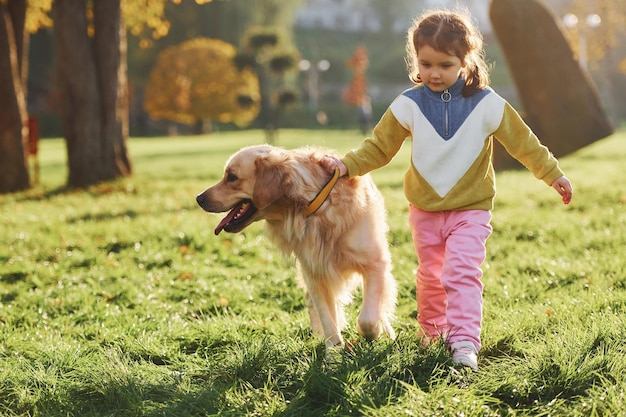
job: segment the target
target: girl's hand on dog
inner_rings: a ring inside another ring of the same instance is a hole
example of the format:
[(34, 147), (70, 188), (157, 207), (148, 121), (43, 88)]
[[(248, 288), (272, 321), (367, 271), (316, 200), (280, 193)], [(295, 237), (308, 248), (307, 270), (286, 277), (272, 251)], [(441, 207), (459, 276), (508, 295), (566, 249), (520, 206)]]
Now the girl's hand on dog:
[(330, 172), (334, 172), (335, 168), (339, 168), (340, 176), (343, 176), (347, 174), (347, 168), (343, 162), (338, 158), (334, 156), (330, 155), (325, 155), (320, 161), (321, 165)]

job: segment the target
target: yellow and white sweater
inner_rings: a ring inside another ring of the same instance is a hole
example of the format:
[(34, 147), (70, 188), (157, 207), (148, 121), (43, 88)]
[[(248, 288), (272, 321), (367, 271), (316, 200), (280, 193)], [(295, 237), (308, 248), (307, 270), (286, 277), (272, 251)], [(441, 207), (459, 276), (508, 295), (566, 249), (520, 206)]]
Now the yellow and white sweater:
[(406, 138), (411, 138), (412, 144), (411, 164), (404, 178), (405, 195), (411, 204), (426, 211), (492, 209), (495, 195), (495, 175), (492, 162), (494, 137), (504, 146), (507, 152), (529, 169), (534, 175), (549, 185), (563, 174), (555, 158), (524, 122), (512, 106), (490, 88), (480, 91), (469, 97), (461, 96), (464, 80), (460, 79), (448, 90), (449, 96), (435, 92), (422, 85), (407, 90), (394, 100), (374, 129), (372, 137), (365, 139), (360, 147), (346, 154), (342, 160), (348, 169), (348, 176), (363, 175), (388, 163), (399, 150)]

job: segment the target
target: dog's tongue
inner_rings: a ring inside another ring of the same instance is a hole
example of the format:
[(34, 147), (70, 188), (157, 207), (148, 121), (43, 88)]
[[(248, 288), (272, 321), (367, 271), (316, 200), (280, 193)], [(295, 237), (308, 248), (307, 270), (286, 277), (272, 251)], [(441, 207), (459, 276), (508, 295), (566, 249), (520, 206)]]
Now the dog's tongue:
[(223, 230), (226, 225), (232, 221), (235, 216), (238, 210), (234, 209), (228, 213), (226, 217), (223, 218), (214, 231), (215, 235), (219, 235), (219, 233)]

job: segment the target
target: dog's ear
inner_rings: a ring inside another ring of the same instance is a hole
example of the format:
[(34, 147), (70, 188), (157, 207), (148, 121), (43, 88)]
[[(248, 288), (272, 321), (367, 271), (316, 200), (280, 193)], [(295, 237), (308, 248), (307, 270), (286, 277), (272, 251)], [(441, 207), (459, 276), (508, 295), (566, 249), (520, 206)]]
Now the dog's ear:
[(286, 169), (280, 164), (276, 163), (272, 163), (266, 158), (260, 158), (255, 161), (256, 169), (256, 179), (253, 191), (252, 199), (254, 206), (260, 210), (264, 209), (285, 195), (285, 191), (288, 187), (289, 178)]

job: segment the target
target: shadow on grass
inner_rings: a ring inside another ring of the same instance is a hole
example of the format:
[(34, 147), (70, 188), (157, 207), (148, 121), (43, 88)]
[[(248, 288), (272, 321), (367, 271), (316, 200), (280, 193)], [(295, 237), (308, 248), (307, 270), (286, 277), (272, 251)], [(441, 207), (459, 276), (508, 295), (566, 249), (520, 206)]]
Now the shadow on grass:
[[(308, 340), (304, 347), (301, 341), (294, 340), (283, 343), (274, 337), (259, 334), (247, 342), (231, 340), (209, 346), (199, 341), (181, 346), (181, 355), (204, 355), (206, 359), (205, 368), (175, 371), (185, 364), (172, 357), (155, 359), (148, 353), (121, 352), (126, 367), (131, 362), (143, 368), (151, 368), (149, 380), (144, 381), (136, 374), (124, 373), (117, 369), (93, 376), (74, 385), (64, 400), (64, 406), (49, 404), (38, 409), (54, 417), (61, 408), (66, 415), (99, 416), (232, 416), (263, 415), (282, 416), (363, 415), (364, 408), (377, 409), (397, 400), (405, 394), (407, 385), (416, 386), (425, 392), (429, 391), (433, 376), (447, 372), (449, 359), (443, 347), (432, 347), (425, 351), (418, 348), (414, 337), (400, 337), (395, 341), (381, 340), (371, 344), (360, 340), (351, 351), (345, 350), (326, 355), (323, 342)], [(162, 375), (156, 381), (154, 374)]]
[(85, 187), (72, 187), (65, 185), (49, 189), (45, 189), (39, 186), (24, 191), (14, 200), (18, 202), (26, 202), (48, 200), (56, 197), (73, 195), (78, 194), (88, 194), (95, 197), (103, 195), (107, 195), (115, 193), (121, 193), (136, 194), (136, 190), (124, 180), (124, 177), (116, 180), (102, 182), (98, 184)]

